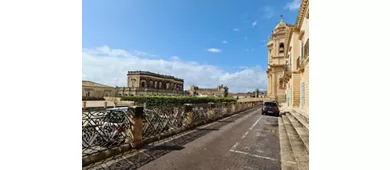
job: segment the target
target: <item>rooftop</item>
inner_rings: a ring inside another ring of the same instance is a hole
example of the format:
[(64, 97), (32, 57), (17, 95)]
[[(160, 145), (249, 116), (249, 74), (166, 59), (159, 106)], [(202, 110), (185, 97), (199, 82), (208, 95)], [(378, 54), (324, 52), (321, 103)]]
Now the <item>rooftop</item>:
[(86, 80), (83, 80), (82, 82), (82, 86), (86, 86), (97, 87), (112, 87), (110, 86), (105, 85), (90, 81)]

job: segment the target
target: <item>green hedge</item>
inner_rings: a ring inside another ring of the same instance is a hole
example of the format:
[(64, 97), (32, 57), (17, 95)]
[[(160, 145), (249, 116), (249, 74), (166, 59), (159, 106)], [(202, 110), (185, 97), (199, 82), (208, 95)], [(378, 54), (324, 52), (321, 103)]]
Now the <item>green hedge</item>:
[(102, 101), (106, 100), (102, 97), (89, 97), (83, 96), (82, 99), (82, 101), (101, 101), (102, 99)]
[(141, 104), (146, 103), (146, 105), (150, 107), (157, 106), (178, 106), (182, 105), (186, 103), (197, 104), (212, 102), (216, 103), (223, 102), (230, 102), (237, 101), (237, 99), (233, 98), (227, 98), (207, 97), (200, 97), (180, 96), (123, 96), (122, 95), (121, 100), (134, 101), (138, 104)]

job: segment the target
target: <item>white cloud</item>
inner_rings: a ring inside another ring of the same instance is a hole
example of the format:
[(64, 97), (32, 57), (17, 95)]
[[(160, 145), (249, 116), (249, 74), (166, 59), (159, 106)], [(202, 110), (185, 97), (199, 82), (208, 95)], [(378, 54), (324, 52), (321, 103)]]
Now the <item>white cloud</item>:
[(222, 42), (222, 43), (227, 44), (229, 42), (225, 40), (223, 41)]
[(238, 28), (234, 28), (233, 31), (237, 31), (236, 32), (240, 30)]
[(263, 9), (264, 15), (264, 17), (269, 19), (273, 17), (274, 13), (274, 9), (273, 8), (269, 6), (265, 6)]
[(208, 51), (210, 52), (217, 53), (222, 52), (220, 49), (214, 48), (209, 48)]
[(184, 79), (185, 83), (185, 89), (194, 84), (202, 88), (216, 88), (218, 85), (223, 84), (229, 87), (229, 91), (234, 92), (245, 92), (252, 91), (257, 88), (265, 91), (267, 83), (267, 77), (265, 71), (260, 67), (249, 68), (245, 67), (243, 70), (235, 72), (229, 72), (222, 69), (217, 66), (200, 64), (191, 61), (175, 60), (166, 60), (154, 58), (152, 59), (145, 58), (131, 54), (125, 50), (111, 49), (106, 46), (102, 46), (105, 48), (89, 49), (83, 49), (82, 56), (82, 75), (83, 79), (88, 80), (107, 85), (114, 86), (126, 86), (127, 82), (127, 72), (134, 70), (141, 70), (170, 75)]
[(292, 1), (286, 4), (285, 9), (291, 10), (290, 11), (299, 9), (301, 4), (301, 0), (292, 0)]
[(171, 59), (174, 60), (179, 60), (181, 59), (177, 56), (172, 56)]
[(253, 91), (257, 88), (262, 91), (266, 90), (267, 78), (266, 72), (262, 70), (261, 67), (257, 67), (253, 68), (244, 68), (244, 70), (238, 72), (232, 73), (226, 73), (220, 78), (220, 82), (224, 84), (229, 85), (228, 86), (230, 90), (230, 87), (239, 88), (239, 92), (244, 92)]
[(131, 54), (138, 56), (140, 56), (150, 58), (161, 58), (161, 56), (148, 53), (139, 51), (138, 50), (134, 50)]
[(257, 20), (252, 23), (252, 27), (255, 27), (257, 24)]

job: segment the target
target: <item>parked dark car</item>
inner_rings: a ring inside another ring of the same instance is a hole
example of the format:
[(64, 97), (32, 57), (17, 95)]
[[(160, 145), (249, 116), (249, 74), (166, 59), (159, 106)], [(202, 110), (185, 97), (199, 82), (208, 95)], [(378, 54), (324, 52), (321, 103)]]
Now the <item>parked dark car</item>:
[(262, 114), (264, 115), (268, 115), (279, 116), (280, 113), (278, 105), (276, 102), (265, 102), (263, 105), (262, 110)]

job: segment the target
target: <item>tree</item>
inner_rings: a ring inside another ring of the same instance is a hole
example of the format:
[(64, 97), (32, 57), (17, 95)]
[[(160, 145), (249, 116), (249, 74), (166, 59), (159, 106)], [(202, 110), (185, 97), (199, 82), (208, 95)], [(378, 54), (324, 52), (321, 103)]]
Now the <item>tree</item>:
[(260, 91), (257, 87), (255, 93), (256, 91), (256, 98), (260, 97), (259, 96)]

